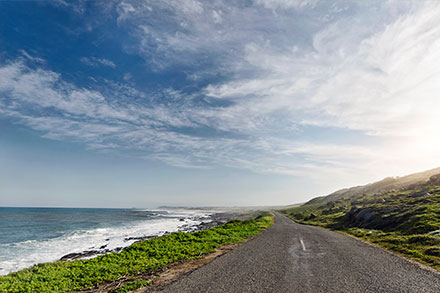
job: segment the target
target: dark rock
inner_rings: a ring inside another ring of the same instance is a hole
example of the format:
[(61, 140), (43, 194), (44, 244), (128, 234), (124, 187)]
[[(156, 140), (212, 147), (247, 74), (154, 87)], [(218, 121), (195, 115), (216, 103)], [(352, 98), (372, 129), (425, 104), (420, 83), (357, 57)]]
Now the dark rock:
[(305, 221), (311, 220), (317, 217), (317, 215), (313, 213), (311, 213), (310, 216), (307, 217), (303, 220), (307, 220)]
[(410, 195), (410, 197), (417, 198), (417, 197), (421, 197), (425, 196), (430, 195), (430, 193), (425, 191), (418, 191), (420, 192), (416, 192)]
[(365, 227), (369, 225), (371, 221), (377, 214), (373, 209), (369, 208), (352, 207), (346, 214), (346, 216), (352, 226)]
[(140, 241), (149, 239), (155, 237), (153, 236), (142, 236), (138, 237), (128, 237), (124, 238), (124, 241), (129, 241), (133, 240)]
[(436, 174), (438, 175), (434, 175), (429, 178), (429, 181), (431, 184), (440, 185), (440, 174)]
[(350, 218), (348, 219), (353, 219), (355, 214), (361, 209), (358, 207), (353, 207), (346, 213), (346, 217)]
[(107, 249), (103, 250), (89, 250), (77, 253), (71, 253), (64, 256), (59, 259), (61, 260), (72, 260), (79, 259), (81, 258), (94, 256), (111, 252), (111, 250)]
[(80, 257), (81, 253), (69, 253), (71, 254), (64, 255), (64, 256), (59, 259), (63, 261), (66, 260), (72, 260), (76, 259)]
[(335, 202), (329, 202), (325, 205), (330, 208), (331, 208), (335, 207)]
[(385, 209), (384, 213), (387, 214), (394, 212), (398, 210), (397, 208), (390, 208), (386, 210)]
[(227, 222), (223, 220), (214, 220), (210, 222), (203, 222), (197, 226), (197, 229), (200, 230), (204, 230), (215, 227), (221, 225), (225, 224)]
[(370, 220), (370, 219), (376, 215), (376, 213), (371, 209), (367, 208), (362, 210), (356, 215), (356, 219), (359, 221), (366, 222)]

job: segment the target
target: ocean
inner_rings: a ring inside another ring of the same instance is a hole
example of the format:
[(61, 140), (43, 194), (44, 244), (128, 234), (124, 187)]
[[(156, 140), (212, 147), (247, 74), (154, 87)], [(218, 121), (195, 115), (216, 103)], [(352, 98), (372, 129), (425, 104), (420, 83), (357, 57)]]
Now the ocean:
[(96, 209), (74, 208), (9, 208), (0, 207), (0, 276), (26, 268), (38, 263), (55, 261), (68, 254), (94, 250), (103, 252), (128, 246), (140, 238), (150, 236), (159, 236), (169, 232), (195, 230), (200, 223), (211, 221), (210, 216), (215, 212), (207, 210), (185, 209), (163, 209), (151, 210), (129, 209)]

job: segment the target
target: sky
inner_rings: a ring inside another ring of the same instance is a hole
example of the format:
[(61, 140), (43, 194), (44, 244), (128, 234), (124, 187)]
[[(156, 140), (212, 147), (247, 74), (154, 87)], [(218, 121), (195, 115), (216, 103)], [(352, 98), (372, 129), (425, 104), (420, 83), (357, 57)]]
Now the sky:
[(190, 0), (98, 1), (55, 1), (0, 1), (0, 206), (106, 207), (215, 206), (279, 205), (296, 203), (346, 187), (368, 183), (390, 176), (400, 176), (440, 166), (440, 1), (372, 1), (267, 0), (207, 1)]

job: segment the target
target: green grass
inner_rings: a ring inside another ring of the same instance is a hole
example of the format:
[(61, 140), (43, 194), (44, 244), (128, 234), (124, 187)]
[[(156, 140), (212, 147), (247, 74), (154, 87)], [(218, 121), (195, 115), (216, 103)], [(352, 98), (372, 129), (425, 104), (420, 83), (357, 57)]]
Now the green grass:
[(406, 235), (398, 232), (385, 232), (378, 230), (370, 230), (358, 228), (352, 228), (341, 231), (371, 243), (373, 243), (391, 251), (401, 254), (415, 260), (419, 261), (432, 267), (435, 269), (440, 270), (440, 237), (423, 234)]
[(244, 221), (235, 220), (223, 225), (206, 230), (192, 233), (185, 233), (179, 232), (135, 243), (118, 253), (112, 253), (85, 260), (61, 261), (39, 264), (29, 268), (0, 277), (0, 292), (63, 292), (79, 290), (94, 287), (102, 283), (114, 281), (127, 276), (137, 276), (163, 268), (174, 262), (200, 258), (205, 254), (215, 251), (216, 248), (226, 244), (239, 243), (250, 237), (257, 235), (263, 230), (271, 225), (273, 220), (273, 215), (267, 213), (252, 220)]
[[(321, 198), (319, 202), (313, 201), (309, 204), (294, 208), (281, 210), (285, 215), (300, 223), (324, 227), (351, 235), (429, 265), (440, 271), (440, 186), (425, 182), (403, 190), (395, 190), (384, 193), (363, 194), (342, 198), (332, 201)], [(367, 218), (360, 217), (360, 212), (368, 214)], [(349, 215), (352, 208), (356, 209), (357, 213)]]

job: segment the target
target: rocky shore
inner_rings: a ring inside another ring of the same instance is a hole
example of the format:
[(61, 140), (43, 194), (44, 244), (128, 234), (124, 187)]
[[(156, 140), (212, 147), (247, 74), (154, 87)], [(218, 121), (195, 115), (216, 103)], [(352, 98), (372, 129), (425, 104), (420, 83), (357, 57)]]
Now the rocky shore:
[[(213, 214), (207, 218), (205, 217), (193, 217), (192, 220), (196, 220), (202, 222), (197, 225), (183, 224), (179, 227), (178, 231), (187, 233), (188, 232), (194, 232), (204, 230), (218, 226), (226, 223), (229, 221), (236, 219), (245, 220), (253, 217), (253, 213), (246, 212), (220, 212)], [(106, 244), (96, 249), (87, 250), (80, 252), (75, 252), (67, 254), (60, 258), (60, 260), (72, 260), (95, 257), (96, 256), (114, 252), (118, 252), (122, 251), (126, 247), (118, 247), (114, 249), (108, 249)], [(127, 237), (123, 240), (128, 241), (134, 241), (136, 242), (150, 239), (154, 237), (160, 237), (160, 236), (169, 234), (172, 232), (166, 231), (160, 235), (151, 235), (132, 237)], [(184, 222), (186, 218), (181, 218), (180, 221)]]

